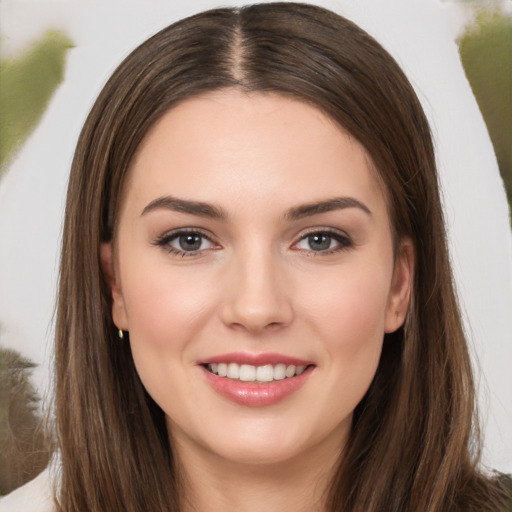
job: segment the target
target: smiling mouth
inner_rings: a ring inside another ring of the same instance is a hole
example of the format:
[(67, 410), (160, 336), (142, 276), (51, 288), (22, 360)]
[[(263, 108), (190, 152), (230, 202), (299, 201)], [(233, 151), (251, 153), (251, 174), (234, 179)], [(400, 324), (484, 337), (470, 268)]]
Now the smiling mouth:
[(299, 390), (309, 379), (316, 367), (311, 361), (300, 359), (286, 355), (274, 353), (254, 354), (239, 352), (237, 353), (219, 355), (198, 362), (203, 371), (207, 381), (212, 388), (223, 397), (239, 405), (254, 407), (262, 407), (276, 404)]
[(243, 382), (256, 382), (265, 383), (287, 379), (301, 375), (310, 365), (303, 365), (269, 364), (258, 366), (246, 364), (228, 363), (209, 363), (204, 366), (209, 372), (215, 375), (229, 379), (236, 380)]

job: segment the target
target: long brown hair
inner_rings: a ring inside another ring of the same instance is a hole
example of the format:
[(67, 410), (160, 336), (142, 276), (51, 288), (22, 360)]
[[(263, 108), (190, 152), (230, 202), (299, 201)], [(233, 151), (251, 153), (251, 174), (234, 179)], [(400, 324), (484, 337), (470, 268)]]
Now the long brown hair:
[(146, 392), (137, 375), (128, 343), (120, 342), (112, 320), (110, 291), (101, 269), (100, 246), (113, 238), (123, 184), (137, 148), (155, 122), (176, 103), (203, 92), (226, 88), (283, 94), (317, 106), (364, 144), (385, 187), (395, 238), (411, 237), (417, 254), (412, 303), (403, 328), (385, 337), (380, 364), (371, 387), (355, 411), (351, 436), (326, 498), (328, 511), (400, 512), (493, 510), (493, 485), (477, 471), (478, 440), (471, 369), (448, 258), (433, 147), (427, 121), (411, 85), (390, 55), (369, 35), (349, 21), (320, 7), (286, 2), (256, 5), (238, 9), (216, 9), (187, 18), (159, 32), (131, 53), (115, 71), (95, 103), (80, 135), (70, 175), (63, 240), (56, 336), (56, 429), (62, 465), (59, 499), (61, 511), (178, 511), (180, 503), (179, 471), (168, 440), (163, 412)]

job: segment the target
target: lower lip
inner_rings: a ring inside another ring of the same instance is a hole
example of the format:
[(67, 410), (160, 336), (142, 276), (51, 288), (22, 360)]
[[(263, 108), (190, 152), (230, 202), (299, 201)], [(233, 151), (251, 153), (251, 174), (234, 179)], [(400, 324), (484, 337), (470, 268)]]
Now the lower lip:
[(314, 367), (310, 366), (301, 374), (297, 376), (263, 383), (257, 382), (246, 382), (219, 376), (210, 372), (206, 368), (202, 367), (209, 384), (222, 396), (240, 405), (256, 407), (261, 407), (276, 404), (301, 388), (312, 373)]

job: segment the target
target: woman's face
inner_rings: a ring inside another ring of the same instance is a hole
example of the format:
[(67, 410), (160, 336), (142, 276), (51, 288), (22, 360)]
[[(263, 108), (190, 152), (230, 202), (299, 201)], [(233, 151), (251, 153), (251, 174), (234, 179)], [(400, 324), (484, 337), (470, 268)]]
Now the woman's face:
[(105, 244), (101, 254), (112, 286), (114, 323), (128, 333), (135, 364), (145, 388), (166, 414), (169, 433), (180, 456), (260, 464), (287, 461), (324, 452), (338, 456), (349, 431), (353, 410), (368, 389), (378, 364), (384, 334), (400, 327), (406, 311), (412, 270), (412, 247), (405, 241), (394, 258), (391, 230), (384, 194), (364, 148), (317, 109), (303, 103), (272, 94), (245, 94), (230, 89), (187, 100), (172, 109), (155, 125), (137, 152), (123, 196), (115, 248)]

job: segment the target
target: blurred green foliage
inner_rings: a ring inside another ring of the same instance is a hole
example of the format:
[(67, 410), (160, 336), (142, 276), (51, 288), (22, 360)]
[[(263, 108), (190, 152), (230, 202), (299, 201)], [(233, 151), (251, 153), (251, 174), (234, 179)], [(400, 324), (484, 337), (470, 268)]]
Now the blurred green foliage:
[(66, 51), (72, 47), (71, 41), (62, 33), (55, 31), (48, 31), (17, 58), (5, 58), (0, 61), (0, 176), (12, 158), (35, 127), (43, 114), (57, 86), (63, 81)]
[(50, 451), (44, 435), (40, 427), (39, 399), (30, 382), (30, 376), (35, 365), (15, 351), (0, 347), (0, 495), (4, 495), (37, 476), (48, 464), (50, 456)]
[(470, 26), (458, 41), (461, 58), (464, 68), (487, 126), (496, 154), (499, 167), (504, 182), (509, 204), (512, 208), (512, 16), (497, 10), (482, 10), (477, 16), (474, 24)]

